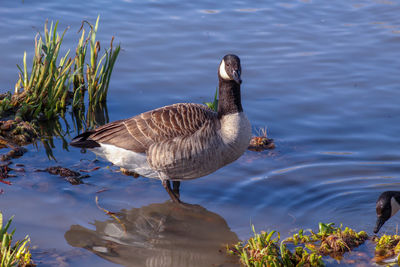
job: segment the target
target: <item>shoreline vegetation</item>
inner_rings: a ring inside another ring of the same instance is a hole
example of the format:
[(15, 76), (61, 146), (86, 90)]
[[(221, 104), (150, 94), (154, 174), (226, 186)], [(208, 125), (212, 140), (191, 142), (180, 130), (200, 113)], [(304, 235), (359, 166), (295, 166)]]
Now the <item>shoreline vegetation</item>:
[[(17, 170), (9, 167), (11, 160), (22, 156), (27, 151), (23, 146), (34, 143), (38, 140), (42, 142), (49, 159), (55, 159), (52, 153), (53, 143), (52, 137), (57, 136), (62, 139), (64, 149), (68, 144), (64, 137), (70, 128), (65, 117), (66, 110), (70, 108), (75, 129), (79, 132), (108, 122), (108, 115), (106, 105), (106, 99), (112, 71), (120, 50), (120, 45), (113, 47), (114, 36), (111, 39), (110, 48), (101, 53), (100, 44), (96, 39), (100, 16), (98, 16), (94, 26), (87, 21), (83, 21), (80, 29), (81, 35), (73, 57), (70, 56), (70, 50), (63, 56), (59, 56), (63, 39), (68, 29), (64, 30), (62, 34), (57, 33), (58, 22), (49, 24), (47, 20), (44, 25), (44, 34), (38, 33), (35, 38), (35, 46), (31, 69), (28, 71), (26, 50), (24, 54), (22, 67), (17, 65), (19, 71), (18, 78), (13, 92), (9, 91), (0, 95), (0, 148), (11, 148), (6, 154), (1, 155), (0, 160), (6, 163), (0, 164), (0, 182), (11, 185), (5, 178), (16, 176), (9, 171)], [(32, 261), (29, 247), (30, 241), (29, 236), (12, 244), (15, 231), (8, 232), (13, 216), (4, 226), (2, 213), (0, 211), (0, 254), (1, 266), (7, 267), (16, 266), (22, 267), (29, 266), (36, 266)], [(63, 176), (66, 171), (61, 173), (62, 167), (56, 167), (45, 171)], [(75, 185), (85, 176), (80, 176), (73, 181), (67, 180)], [(84, 28), (85, 24), (89, 26), (87, 33)], [(65, 127), (61, 125), (60, 118), (64, 123)], [(87, 100), (87, 110), (85, 106), (85, 100)], [(0, 195), (4, 192), (1, 188)], [(85, 62), (89, 57), (89, 63)]]
[[(120, 50), (120, 45), (113, 47), (114, 37), (111, 38), (110, 47), (101, 54), (100, 43), (96, 38), (100, 16), (98, 16), (94, 26), (87, 21), (83, 21), (80, 29), (81, 35), (73, 57), (70, 48), (63, 56), (59, 55), (63, 39), (69, 28), (65, 28), (61, 35), (58, 31), (58, 22), (54, 23), (46, 21), (44, 25), (44, 34), (38, 33), (35, 38), (35, 46), (31, 69), (29, 71), (26, 60), (27, 54), (25, 50), (22, 66), (17, 65), (19, 72), (14, 92), (8, 92), (0, 95), (0, 130), (1, 144), (8, 143), (15, 146), (23, 146), (50, 135), (60, 135), (61, 127), (54, 122), (62, 118), (66, 124), (65, 115), (68, 107), (72, 111), (74, 126), (78, 131), (92, 128), (109, 120), (106, 107), (106, 100), (112, 71)], [(84, 25), (89, 25), (89, 30), (85, 31)], [(85, 107), (85, 99), (87, 99), (87, 111)]]

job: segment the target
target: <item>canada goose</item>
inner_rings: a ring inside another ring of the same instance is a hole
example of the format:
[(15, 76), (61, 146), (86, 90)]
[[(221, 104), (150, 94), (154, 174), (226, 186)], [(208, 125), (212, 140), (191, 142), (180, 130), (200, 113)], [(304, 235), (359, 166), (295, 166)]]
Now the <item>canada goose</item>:
[[(92, 130), (83, 133), (74, 138), (71, 143), (72, 146), (87, 148), (118, 166), (137, 173), (145, 177), (160, 179), (164, 187), (174, 202), (180, 202), (179, 195), (180, 180), (193, 179), (207, 175), (236, 160), (244, 153), (248, 146), (251, 138), (251, 126), (242, 108), (240, 91), (241, 79), (241, 68), (239, 56), (229, 54), (223, 57), (218, 69), (219, 85), (219, 94), (218, 113), (201, 104), (187, 103), (181, 103), (163, 107), (143, 113), (128, 119), (112, 122)], [(173, 191), (171, 187), (169, 180), (173, 181)]]
[(374, 233), (377, 233), (386, 221), (388, 220), (398, 212), (400, 208), (400, 192), (398, 191), (384, 191), (379, 197), (376, 203), (376, 208), (377, 220), (376, 225), (374, 229)]

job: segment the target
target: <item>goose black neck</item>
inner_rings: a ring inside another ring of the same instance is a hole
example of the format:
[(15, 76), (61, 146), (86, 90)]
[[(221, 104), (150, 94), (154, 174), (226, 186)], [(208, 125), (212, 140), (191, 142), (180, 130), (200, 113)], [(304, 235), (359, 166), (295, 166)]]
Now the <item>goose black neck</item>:
[(218, 113), (218, 117), (220, 118), (225, 115), (237, 113), (243, 111), (242, 104), (241, 106), (241, 101), (240, 84), (239, 84), (232, 80), (223, 80), (221, 77), (219, 80), (219, 90)]

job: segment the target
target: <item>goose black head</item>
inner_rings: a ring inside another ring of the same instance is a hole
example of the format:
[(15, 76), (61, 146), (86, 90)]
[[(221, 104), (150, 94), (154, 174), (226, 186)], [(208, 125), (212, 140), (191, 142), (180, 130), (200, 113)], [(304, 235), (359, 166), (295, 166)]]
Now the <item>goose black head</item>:
[(219, 70), (218, 74), (219, 74), (220, 79), (228, 81), (234, 81), (238, 84), (242, 84), (241, 75), (241, 69), (240, 60), (238, 56), (231, 54), (227, 54), (229, 55), (225, 55), (220, 64)]
[(394, 191), (386, 191), (381, 194), (378, 199), (376, 203), (376, 210), (377, 218), (376, 225), (374, 229), (374, 233), (377, 233), (386, 221), (390, 219), (391, 217), (395, 215), (400, 208), (400, 205), (396, 198), (400, 198), (400, 192)]

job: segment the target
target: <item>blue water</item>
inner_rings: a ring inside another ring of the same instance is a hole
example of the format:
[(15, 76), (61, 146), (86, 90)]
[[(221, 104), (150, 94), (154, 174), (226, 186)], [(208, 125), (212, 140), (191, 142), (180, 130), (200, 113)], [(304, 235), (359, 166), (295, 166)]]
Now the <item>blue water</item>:
[[(254, 129), (267, 127), (269, 136), (275, 140), (277, 149), (260, 153), (248, 151), (236, 162), (208, 176), (181, 184), (181, 197), (185, 202), (198, 205), (222, 218), (240, 240), (251, 236), (251, 223), (259, 230), (277, 230), (284, 234), (300, 228), (316, 228), (319, 221), (341, 223), (372, 234), (375, 218), (375, 201), (381, 192), (400, 188), (399, 116), (400, 82), (400, 28), (399, 3), (395, 1), (269, 1), (265, 2), (235, 1), (230, 2), (138, 1), (17, 1), (0, 1), (0, 91), (12, 90), (17, 79), (17, 64), (21, 64), (24, 50), (32, 58), (34, 34), (42, 29), (45, 20), (60, 20), (59, 30), (69, 27), (63, 46), (64, 52), (68, 49), (75, 50), (81, 20), (94, 21), (100, 13), (99, 37), (103, 49), (107, 47), (112, 35), (122, 48), (112, 76), (108, 98), (109, 120), (122, 119), (161, 106), (179, 102), (203, 102), (212, 100), (217, 84), (217, 67), (224, 54), (235, 53), (241, 57), (243, 72), (242, 100), (244, 109)], [(58, 163), (48, 160), (41, 145), (27, 147), (30, 152), (13, 163), (25, 164), (26, 172), (11, 180), (12, 186), (0, 185), (4, 192), (0, 197), (5, 217), (15, 215), (14, 224), (20, 237), (29, 234), (37, 252), (36, 257), (47, 264), (58, 257), (65, 257), (61, 264), (111, 266), (110, 259), (70, 245), (63, 236), (74, 224), (93, 230), (95, 221), (105, 222), (111, 219), (95, 205), (95, 195), (99, 196), (100, 205), (110, 211), (146, 210), (149, 205), (163, 203), (169, 198), (159, 182), (143, 178), (133, 179), (119, 173), (105, 161), (93, 162), (95, 155), (88, 153), (82, 155), (78, 149), (63, 150), (60, 139), (56, 139), (54, 153)], [(75, 169), (102, 168), (92, 172), (84, 185), (73, 186), (58, 177), (33, 170), (58, 164)], [(384, 225), (381, 232), (394, 233), (400, 217), (394, 217)], [(116, 256), (111, 262), (127, 265)], [(185, 223), (185, 216), (180, 216), (180, 223)], [(96, 194), (102, 188), (108, 191)], [(72, 131), (68, 140), (77, 133)]]

